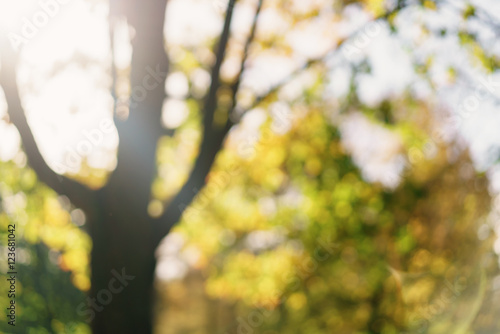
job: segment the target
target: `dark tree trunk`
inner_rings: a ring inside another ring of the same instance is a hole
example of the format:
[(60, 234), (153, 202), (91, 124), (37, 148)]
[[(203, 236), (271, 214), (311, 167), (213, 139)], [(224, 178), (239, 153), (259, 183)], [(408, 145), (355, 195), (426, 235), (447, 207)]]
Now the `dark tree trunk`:
[[(28, 160), (41, 180), (61, 195), (67, 196), (73, 204), (86, 212), (90, 235), (92, 240), (91, 263), (91, 291), (85, 303), (80, 305), (76, 311), (90, 322), (94, 333), (142, 333), (153, 333), (153, 286), (156, 261), (155, 250), (161, 240), (180, 219), (183, 212), (203, 186), (227, 133), (233, 124), (230, 116), (235, 107), (235, 99), (249, 46), (255, 33), (256, 14), (251, 34), (247, 42), (239, 76), (231, 87), (233, 103), (227, 111), (227, 122), (221, 126), (213, 123), (215, 111), (217, 107), (217, 92), (220, 85), (220, 70), (229, 38), (231, 21), (235, 0), (229, 1), (223, 30), (215, 51), (216, 60), (212, 68), (211, 85), (204, 100), (203, 115), (203, 136), (198, 157), (186, 183), (171, 201), (160, 217), (152, 218), (147, 214), (152, 182), (156, 174), (156, 155), (158, 140), (167, 133), (161, 124), (162, 107), (165, 97), (164, 85), (169, 65), (165, 50), (164, 27), (167, 0), (110, 0), (110, 16), (126, 16), (128, 22), (134, 29), (132, 44), (133, 50), (130, 79), (132, 94), (128, 118), (122, 121), (117, 119), (115, 123), (119, 134), (118, 163), (107, 184), (100, 190), (93, 190), (69, 178), (54, 173), (43, 159), (27, 121), (16, 84), (16, 67), (18, 56), (7, 44), (6, 36), (0, 34), (0, 45), (2, 49), (2, 70), (0, 74), (0, 83), (5, 92), (10, 118), (19, 131)], [(256, 99), (256, 103), (263, 100), (263, 96)]]
[(131, 212), (109, 213), (105, 209), (92, 218), (91, 224), (93, 227), (91, 233), (93, 244), (91, 256), (91, 290), (87, 302), (89, 318), (93, 313), (92, 328), (94, 333), (152, 333), (154, 296), (153, 288), (155, 264), (155, 250), (150, 241), (151, 239), (148, 217), (135, 214)]
[[(165, 52), (163, 31), (165, 16), (166, 0), (121, 1), (117, 6), (123, 6), (129, 23), (135, 30), (135, 35), (132, 41), (133, 51), (130, 80), (132, 89), (128, 120), (123, 121), (117, 120), (116, 124), (120, 139), (117, 168), (111, 176), (106, 186), (97, 192), (96, 210), (89, 218), (90, 233), (93, 243), (91, 258), (91, 292), (89, 298), (95, 298), (98, 308), (94, 307), (95, 316), (92, 320), (93, 333), (152, 333), (154, 296), (153, 286), (154, 280), (156, 240), (164, 236), (157, 236), (153, 231), (154, 224), (147, 211), (151, 193), (151, 185), (156, 173), (156, 152), (158, 140), (164, 133), (161, 123), (162, 106), (165, 97), (164, 86), (168, 64), (168, 60)], [(102, 301), (111, 294), (112, 298), (108, 305), (103, 305)]]
[[(144, 1), (131, 0), (113, 3), (117, 6), (125, 6), (124, 12), (129, 22), (135, 29), (135, 35), (132, 41), (133, 51), (130, 80), (132, 89), (129, 117), (124, 123), (117, 120), (116, 124), (120, 139), (117, 166), (105, 187), (97, 192), (96, 211), (90, 217), (91, 234), (93, 245), (91, 258), (92, 284), (91, 298), (96, 298), (99, 307), (92, 322), (93, 333), (152, 333), (154, 296), (153, 290), (155, 263), (155, 250), (161, 240), (180, 219), (184, 208), (191, 203), (196, 194), (202, 187), (226, 135), (232, 124), (229, 118), (222, 128), (213, 125), (213, 115), (217, 106), (216, 92), (219, 86), (219, 73), (228, 41), (234, 1), (231, 0), (220, 41), (217, 47), (217, 59), (212, 70), (212, 83), (204, 104), (204, 132), (199, 155), (185, 185), (171, 201), (162, 216), (154, 219), (149, 216), (147, 210), (150, 199), (151, 185), (156, 174), (156, 155), (158, 140), (166, 133), (161, 124), (162, 107), (165, 97), (164, 89), (167, 70), (169, 66), (165, 48), (163, 29), (165, 20), (166, 0), (152, 0)], [(128, 275), (122, 290), (117, 285), (117, 276)], [(113, 299), (106, 305), (100, 305), (102, 299), (111, 293)], [(116, 284), (117, 293), (113, 293), (110, 284)], [(233, 100), (238, 88), (235, 84)]]

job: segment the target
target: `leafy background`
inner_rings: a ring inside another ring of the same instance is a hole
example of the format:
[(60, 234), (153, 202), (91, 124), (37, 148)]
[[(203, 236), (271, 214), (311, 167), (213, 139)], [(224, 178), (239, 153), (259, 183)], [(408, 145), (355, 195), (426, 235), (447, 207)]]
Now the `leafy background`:
[[(278, 64), (311, 58), (308, 67), (244, 116), (241, 124), (231, 133), (201, 194), (185, 213), (181, 223), (158, 249), (156, 329), (158, 333), (486, 333), (499, 333), (499, 267), (497, 237), (499, 204), (495, 185), (499, 143), (487, 126), (495, 128), (496, 92), (473, 113), (463, 114), (459, 104), (474, 91), (478, 78), (497, 77), (500, 51), (496, 42), (499, 22), (488, 10), (487, 1), (417, 1), (406, 3), (375, 0), (357, 1), (312, 1), (266, 0), (256, 45), (252, 48), (251, 68), (239, 97), (242, 104), (267, 83), (280, 77)], [(11, 155), (4, 153), (0, 162), (1, 244), (7, 242), (6, 225), (16, 223), (18, 270), (18, 329), (24, 333), (89, 333), (89, 327), (75, 312), (90, 287), (88, 261), (91, 243), (85, 231), (85, 215), (38, 182), (21, 149), (16, 146)], [(200, 102), (204, 76), (211, 60), (210, 51), (217, 28), (203, 33), (188, 29), (192, 15), (184, 26), (174, 20), (167, 40), (174, 76), (170, 94), (180, 108), (181, 121), (166, 118), (166, 125), (175, 128), (175, 134), (162, 140), (158, 153), (159, 174), (152, 190), (151, 214), (156, 214), (161, 203), (170, 199), (185, 181), (200, 138)], [(346, 39), (352, 29), (346, 22), (362, 28), (375, 17), (380, 17), (380, 32), (362, 47)], [(95, 168), (89, 159), (74, 177), (96, 187), (106, 181), (106, 168)], [(232, 75), (231, 57), (241, 51), (240, 20), (235, 29), (223, 70), (228, 84)], [(168, 5), (172, 12), (207, 3), (192, 1), (186, 5), (174, 0)], [(237, 4), (242, 19), (255, 2), (242, 0)], [(98, 16), (101, 2), (81, 2), (83, 7)], [(6, 285), (0, 285), (0, 305), (8, 305)], [(213, 17), (220, 20), (220, 6), (212, 3)], [(320, 57), (330, 44), (339, 45), (326, 57)], [(1, 269), (5, 272), (6, 252), (0, 254)], [(8, 334), (12, 330), (2, 320), (0, 330)], [(214, 117), (224, 120), (224, 107)], [(129, 69), (124, 65), (119, 75), (126, 76)], [(225, 99), (223, 90), (218, 99), (223, 107)], [(4, 119), (1, 126), (7, 130), (9, 121)], [(34, 67), (27, 58), (24, 67)]]

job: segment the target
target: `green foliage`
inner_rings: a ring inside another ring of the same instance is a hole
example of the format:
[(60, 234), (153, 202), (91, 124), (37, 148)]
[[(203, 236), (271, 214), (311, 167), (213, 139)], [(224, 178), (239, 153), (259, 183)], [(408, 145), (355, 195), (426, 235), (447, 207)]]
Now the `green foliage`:
[[(70, 207), (68, 202), (61, 198), (56, 198), (54, 193), (38, 182), (35, 174), (31, 169), (18, 166), (11, 162), (0, 162), (0, 198), (2, 206), (0, 212), (0, 245), (7, 246), (7, 226), (14, 223), (16, 227), (16, 263), (15, 268), (17, 272), (16, 289), (16, 327), (8, 326), (5, 320), (0, 323), (0, 332), (9, 333), (89, 333), (88, 325), (80, 321), (75, 308), (84, 298), (83, 290), (89, 289), (88, 266), (88, 254), (91, 244), (88, 236), (80, 228), (73, 224), (69, 212)], [(0, 305), (7, 305), (10, 301), (7, 284), (1, 284), (0, 289)], [(7, 272), (7, 258), (4, 252), (1, 266), (3, 273)]]
[[(483, 302), (486, 276), (490, 277), (496, 270), (492, 263), (486, 270), (477, 266), (488, 252), (489, 241), (478, 242), (476, 234), (479, 219), (489, 211), (489, 198), (484, 177), (474, 175), (462, 176), (459, 168), (470, 163), (465, 152), (454, 163), (446, 159), (448, 148), (442, 145), (434, 157), (423, 157), (407, 168), (402, 184), (394, 192), (364, 181), (359, 171), (343, 148), (339, 132), (320, 112), (311, 110), (285, 135), (274, 134), (268, 122), (264, 124), (253, 156), (248, 159), (241, 158), (235, 150), (228, 149), (221, 156), (204, 192), (187, 212), (177, 232), (185, 235), (190, 249), (198, 249), (200, 256), (196, 266), (208, 275), (206, 290), (209, 296), (238, 304), (234, 321), (240, 317), (246, 319), (257, 312), (263, 320), (256, 326), (249, 325), (254, 333), (390, 333), (413, 332), (425, 325), (429, 333), (459, 333), (470, 326)], [(407, 155), (413, 149), (422, 149), (423, 129), (406, 121), (392, 130), (404, 134)], [(454, 283), (461, 288), (452, 299), (443, 297)], [(225, 326), (229, 333), (236, 332), (241, 323)], [(227, 174), (227, 180), (216, 185), (217, 175)], [(260, 239), (265, 245), (252, 246), (251, 240)], [(469, 309), (470, 303), (477, 305), (473, 311)], [(242, 166), (230, 172), (234, 164)], [(489, 272), (479, 278), (481, 270)], [(428, 309), (435, 304), (441, 306)]]

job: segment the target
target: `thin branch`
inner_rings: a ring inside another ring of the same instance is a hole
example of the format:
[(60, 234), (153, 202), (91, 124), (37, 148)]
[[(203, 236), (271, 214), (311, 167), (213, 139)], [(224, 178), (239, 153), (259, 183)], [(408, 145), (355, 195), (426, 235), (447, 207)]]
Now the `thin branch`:
[(83, 209), (89, 213), (92, 207), (91, 201), (93, 191), (85, 186), (64, 176), (59, 175), (52, 170), (45, 161), (39, 150), (34, 137), (27, 121), (23, 107), (20, 98), (16, 81), (16, 74), (17, 56), (8, 44), (5, 36), (1, 36), (2, 54), (1, 55), (2, 67), (0, 75), (0, 84), (4, 91), (8, 109), (9, 118), (19, 131), (28, 161), (40, 180), (59, 194), (67, 196), (74, 205)]
[(213, 119), (217, 104), (217, 91), (220, 85), (220, 71), (225, 55), (230, 34), (230, 28), (234, 10), (234, 7), (236, 0), (230, 0), (228, 4), (223, 30), (217, 46), (216, 60), (211, 72), (211, 85), (206, 97), (204, 107), (204, 124), (205, 136), (210, 135), (213, 127)]
[[(317, 64), (325, 60), (328, 55), (317, 58), (311, 59), (306, 62), (286, 77), (273, 86), (265, 93), (255, 98), (254, 102), (252, 104), (243, 114), (248, 111), (255, 108), (262, 102), (275, 93), (280, 89), (286, 84), (288, 83), (305, 70), (316, 64)], [(341, 41), (337, 47), (339, 47), (342, 43)]]
[[(229, 2), (223, 33), (219, 45), (216, 63), (212, 70), (212, 85), (208, 94), (204, 110), (205, 114), (204, 127), (204, 135), (201, 146), (200, 153), (190, 174), (186, 183), (179, 192), (169, 204), (163, 215), (155, 219), (156, 225), (155, 245), (157, 245), (161, 240), (180, 219), (184, 211), (192, 202), (201, 189), (205, 184), (207, 176), (215, 160), (217, 154), (221, 148), (224, 138), (234, 123), (229, 116), (225, 125), (221, 130), (217, 131), (212, 130), (212, 123), (215, 110), (217, 106), (216, 93), (219, 86), (219, 74), (225, 51), (232, 14), (232, 10), (235, 0)], [(311, 59), (305, 63), (286, 78), (274, 86), (262, 96), (257, 97), (250, 109), (256, 106), (271, 95), (280, 89), (281, 87), (303, 71), (313, 65), (323, 61), (330, 55), (330, 51), (327, 54), (317, 58)], [(245, 46), (245, 52), (237, 79), (232, 86), (233, 104), (230, 112), (234, 111), (235, 103), (235, 98), (241, 82), (242, 75), (248, 55), (249, 48), (255, 37), (258, 16), (262, 6), (262, 1), (260, 0), (255, 16), (251, 32)], [(336, 49), (332, 52), (336, 53), (347, 39), (337, 42)], [(395, 11), (391, 11), (374, 20), (386, 18)], [(352, 36), (358, 33), (361, 29), (352, 34)]]
[(259, 1), (253, 21), (250, 33), (245, 44), (244, 50), (239, 72), (237, 77), (232, 87), (232, 94), (233, 108), (236, 104), (236, 96), (240, 86), (242, 77), (249, 54), (249, 49), (255, 38), (256, 33), (257, 29), (258, 21), (263, 4), (263, 0), (259, 0)]

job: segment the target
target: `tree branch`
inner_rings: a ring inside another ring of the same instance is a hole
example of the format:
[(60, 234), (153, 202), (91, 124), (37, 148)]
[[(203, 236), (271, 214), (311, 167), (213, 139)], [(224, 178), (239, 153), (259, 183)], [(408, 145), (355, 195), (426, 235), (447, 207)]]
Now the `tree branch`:
[[(263, 94), (255, 98), (255, 99), (251, 106), (244, 111), (239, 117), (240, 119), (244, 114), (250, 110), (255, 108), (262, 102), (278, 91), (280, 89), (286, 84), (288, 83), (305, 70), (309, 68), (313, 65), (325, 60), (328, 55), (323, 56), (318, 58), (311, 59), (306, 62), (282, 80), (280, 81)], [(338, 48), (342, 43), (342, 42), (337, 45)]]
[(213, 130), (213, 119), (217, 104), (217, 91), (220, 86), (220, 71), (223, 61), (224, 60), (230, 33), (230, 27), (236, 0), (230, 0), (228, 4), (223, 30), (219, 41), (217, 45), (217, 54), (215, 63), (212, 68), (211, 75), (211, 85), (205, 98), (204, 109), (204, 138), (211, 134)]
[[(238, 121), (233, 121), (229, 115), (226, 124), (222, 129), (217, 131), (213, 129), (213, 118), (217, 105), (216, 93), (220, 82), (220, 67), (223, 60), (229, 33), (229, 27), (235, 0), (231, 0), (228, 6), (224, 28), (218, 47), (217, 59), (212, 71), (212, 83), (206, 101), (204, 111), (204, 134), (199, 155), (194, 167), (185, 184), (170, 203), (162, 216), (156, 219), (156, 244), (158, 244), (161, 240), (180, 219), (184, 211), (192, 202), (197, 194), (205, 184), (206, 178), (215, 160), (216, 155), (221, 148), (224, 139), (230, 128)], [(250, 46), (255, 37), (258, 18), (262, 5), (262, 0), (260, 0), (254, 19), (251, 31), (246, 44), (239, 74), (231, 88), (233, 96), (232, 106), (230, 112), (233, 112), (236, 104), (236, 95), (240, 85)], [(331, 54), (329, 53), (320, 57), (309, 60), (283, 80), (274, 86), (267, 92), (261, 96), (257, 97), (252, 105), (248, 110), (252, 109), (278, 90), (285, 84), (306, 69), (313, 65), (323, 61)], [(337, 53), (341, 45), (349, 38), (338, 42), (333, 52)], [(374, 20), (386, 18), (395, 11), (390, 11)], [(361, 29), (352, 34), (351, 37), (357, 34)]]
[(213, 124), (214, 114), (217, 108), (217, 91), (220, 85), (220, 69), (225, 56), (230, 33), (230, 27), (233, 15), (235, 0), (230, 0), (228, 4), (223, 30), (217, 46), (217, 55), (215, 63), (212, 68), (211, 75), (212, 80), (210, 88), (205, 99), (203, 111), (204, 117), (203, 124), (204, 132), (200, 148), (200, 152), (196, 160), (193, 168), (185, 184), (174, 198), (169, 204), (162, 216), (154, 220), (156, 232), (154, 236), (154, 244), (157, 245), (162, 239), (180, 219), (186, 207), (190, 204), (201, 189), (205, 185), (206, 177), (211, 169), (217, 154), (221, 148), (226, 135), (233, 124), (228, 117), (226, 123), (222, 128), (218, 127)]
[(259, 0), (255, 15), (253, 20), (251, 30), (244, 47), (243, 55), (238, 75), (232, 87), (232, 93), (233, 109), (236, 104), (236, 96), (240, 86), (243, 73), (245, 69), (246, 62), (248, 58), (249, 52), (250, 47), (254, 40), (256, 34), (258, 22), (258, 18), (260, 14), (263, 4), (263, 0)]
[(23, 107), (20, 98), (16, 81), (16, 76), (17, 56), (8, 44), (7, 40), (4, 36), (0, 36), (0, 42), (2, 53), (1, 55), (2, 67), (0, 75), (0, 84), (4, 91), (6, 100), (8, 107), (8, 113), (11, 121), (16, 127), (20, 134), (29, 165), (33, 168), (40, 180), (59, 194), (67, 196), (73, 204), (89, 213), (92, 208), (92, 195), (93, 191), (82, 184), (54, 172), (45, 161), (39, 150), (34, 137), (27, 121)]

